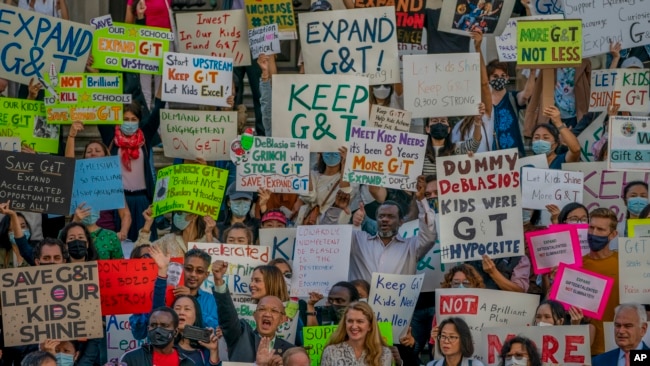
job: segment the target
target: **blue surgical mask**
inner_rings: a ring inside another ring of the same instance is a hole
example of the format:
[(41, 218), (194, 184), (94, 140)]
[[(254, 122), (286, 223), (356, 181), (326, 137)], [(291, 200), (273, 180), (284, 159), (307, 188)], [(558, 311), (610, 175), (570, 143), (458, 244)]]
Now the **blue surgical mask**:
[(536, 140), (532, 142), (532, 149), (535, 154), (546, 154), (546, 155), (550, 154), (552, 145), (550, 142), (543, 140)]
[(632, 197), (627, 200), (627, 205), (628, 211), (632, 214), (636, 216), (638, 216), (641, 212), (648, 204), (648, 198), (642, 197)]
[(124, 121), (120, 128), (123, 134), (129, 136), (134, 134), (137, 130), (139, 126), (139, 122), (128, 122)]
[(92, 225), (96, 223), (98, 220), (100, 215), (99, 211), (97, 211), (91, 210), (91, 213), (87, 216), (81, 220), (81, 223), (86, 226)]
[(174, 214), (172, 219), (173, 223), (173, 224), (178, 230), (182, 231), (186, 229), (189, 225), (190, 223), (191, 222), (187, 221), (187, 216), (188, 214), (184, 212), (180, 212), (182, 213), (178, 213)]
[(245, 199), (241, 199), (241, 200), (230, 201), (230, 208), (233, 215), (239, 217), (243, 217), (247, 215), (250, 210), (251, 206), (251, 201)]
[(73, 355), (68, 354), (64, 353), (57, 353), (55, 356), (57, 366), (73, 366), (74, 364), (74, 359)]
[(323, 160), (326, 165), (331, 167), (339, 165), (341, 161), (341, 158), (340, 153), (336, 152), (325, 152), (321, 154)]
[[(29, 229), (25, 229), (24, 231), (23, 229), (23, 234), (26, 240), (29, 240), (31, 235), (30, 231)], [(15, 244), (15, 236), (13, 232), (9, 232), (8, 234), (9, 238), (9, 241), (13, 244)]]
[(592, 234), (588, 234), (588, 244), (591, 250), (595, 252), (598, 252), (608, 245), (609, 241), (609, 237), (607, 236), (600, 236)]

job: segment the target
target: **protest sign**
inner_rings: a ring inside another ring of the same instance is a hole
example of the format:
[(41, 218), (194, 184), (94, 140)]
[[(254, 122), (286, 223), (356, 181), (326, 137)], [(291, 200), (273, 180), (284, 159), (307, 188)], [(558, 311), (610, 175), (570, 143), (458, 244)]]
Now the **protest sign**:
[(481, 259), (483, 254), (488, 254), (492, 259), (524, 255), (524, 244), (520, 241), (523, 236), (520, 181), (520, 174), (516, 164), (518, 154), (516, 148), (473, 155), (469, 157), (465, 155), (437, 158), (437, 173), (445, 179), (438, 179), (438, 189), (440, 208), (440, 227), (453, 229), (440, 231), (441, 254), (442, 263), (462, 262)]
[[(289, 0), (265, 0), (263, 3), (258, 0), (244, 0), (248, 30), (259, 27), (263, 27), (269, 25), (276, 24), (279, 31), (280, 40), (290, 40), (297, 39), (296, 21), (294, 15), (293, 3)], [(253, 59), (257, 58), (253, 53)]]
[(614, 94), (614, 83), (619, 73), (619, 69), (604, 69), (600, 70), (592, 70), (591, 77), (590, 97), (589, 108), (589, 112), (607, 112), (608, 108), (614, 104), (613, 100)]
[(396, 32), (395, 7), (372, 7), (374, 8), (303, 13), (299, 14), (300, 39), (306, 74), (342, 74), (362, 76), (367, 77), (370, 85), (391, 84), (400, 82)]
[(347, 158), (343, 175), (343, 180), (349, 182), (412, 191), (417, 191), (416, 183), (419, 175), (421, 175), (426, 150), (427, 136), (422, 134), (394, 131), (369, 127), (353, 126), (349, 137)]
[[(297, 334), (297, 328), (299, 316), (296, 316), (279, 325), (277, 332), (277, 336), (281, 339), (288, 341), (290, 343), (294, 344)], [(250, 326), (254, 329), (256, 328), (256, 323), (254, 317), (254, 313), (256, 308), (256, 304), (238, 302), (234, 302), (235, 309), (240, 319), (247, 321)]]
[(45, 106), (43, 102), (20, 99), (8, 98), (0, 98), (1, 107), (0, 112), (0, 136), (19, 138), (23, 144), (38, 152), (49, 153), (58, 153), (58, 148), (60, 127), (56, 125), (51, 125), (47, 123), (46, 118)]
[(560, 230), (560, 231), (564, 230), (568, 230), (569, 225), (570, 226), (575, 228), (577, 232), (580, 245), (581, 256), (587, 255), (590, 251), (588, 243), (588, 224), (586, 223), (584, 224), (552, 224), (548, 226), (549, 229)]
[(233, 66), (232, 59), (226, 58), (204, 56), (167, 52), (164, 55), (162, 95), (162, 101), (168, 101), (224, 107), (230, 107), (226, 100), (232, 95), (233, 80), (232, 76)]
[(309, 296), (309, 292), (316, 292), (327, 295), (334, 283), (341, 281), (347, 281), (349, 269), (352, 229), (352, 225), (315, 225), (311, 226), (301, 226), (297, 228), (291, 292), (290, 296)]
[(74, 214), (75, 209), (82, 203), (86, 204), (86, 208), (90, 207), (95, 212), (114, 209), (123, 208), (125, 203), (124, 198), (124, 192), (120, 161), (120, 156), (109, 156), (107, 157), (76, 160), (71, 202), (70, 209), (70, 214)]
[(56, 156), (40, 155), (16, 152), (0, 151), (0, 202), (11, 201), (11, 210), (64, 215), (69, 215), (75, 167), (75, 160)]
[(0, 150), (7, 151), (16, 152), (20, 152), (21, 150), (21, 142), (20, 138), (16, 137), (0, 137)]
[(251, 56), (248, 39), (246, 14), (244, 10), (229, 10), (227, 11), (199, 12), (185, 12), (176, 14), (179, 47), (178, 52), (231, 59), (235, 66), (251, 66)]
[(259, 235), (260, 245), (271, 247), (271, 259), (280, 258), (289, 261), (293, 261), (296, 238), (296, 228), (259, 228)]
[(619, 273), (624, 275), (619, 276), (619, 283), (620, 303), (625, 303), (634, 302), (642, 304), (650, 303), (650, 284), (647, 279), (650, 272), (650, 239), (638, 237), (634, 238), (619, 237), (619, 242), (618, 261)]
[(309, 140), (311, 152), (335, 152), (340, 147), (346, 144), (352, 126), (364, 125), (368, 119), (369, 109), (369, 94), (368, 79), (363, 77), (336, 75), (272, 75), (272, 98), (274, 106), (272, 110), (272, 118), (274, 122), (273, 137), (285, 137)]
[(529, 20), (529, 21), (517, 21), (517, 67), (545, 68), (574, 67), (581, 65), (582, 55), (582, 25), (580, 20)]
[[(108, 15), (105, 15), (93, 18), (90, 20), (90, 24), (95, 30), (95, 31), (111, 27), (115, 25), (114, 24), (112, 20), (112, 16), (110, 14), (106, 14)], [(97, 35), (96, 31), (93, 36), (97, 36)]]
[(270, 55), (280, 53), (280, 41), (277, 28), (277, 24), (271, 24), (248, 30), (249, 43), (250, 45), (253, 59), (257, 59), (260, 54)]
[(82, 338), (101, 338), (103, 334), (101, 315), (97, 310), (100, 306), (100, 295), (97, 262), (78, 263), (17, 268), (0, 270), (3, 326), (4, 346), (13, 346), (37, 344), (47, 339), (55, 339), (60, 341), (75, 340)]
[(536, 154), (531, 156), (523, 157), (519, 157), (517, 160), (517, 166), (520, 171), (525, 167), (543, 169), (548, 169), (548, 162), (544, 154)]
[(309, 190), (309, 178), (310, 174), (309, 165), (309, 141), (300, 139), (257, 136), (254, 140), (253, 145), (241, 159), (236, 159), (237, 173), (236, 187), (237, 191), (246, 191), (257, 192), (261, 187), (276, 193), (284, 193), (307, 194)]
[(564, 14), (564, 0), (532, 0), (529, 7), (528, 7), (533, 15), (543, 15), (560, 14)]
[(627, 222), (628, 235), (630, 238), (645, 237), (650, 237), (650, 219), (628, 219)]
[(517, 22), (520, 20), (551, 20), (564, 19), (563, 14), (551, 14), (547, 15), (541, 15), (524, 17), (510, 18), (502, 34), (495, 37), (496, 48), (499, 59), (502, 62), (515, 62), (517, 59)]
[(406, 55), (427, 54), (427, 46), (425, 41), (425, 44), (420, 44), (398, 43), (398, 50), (400, 73), (400, 77), (403, 81), (403, 57)]
[(515, 0), (505, 0), (499, 3), (462, 0), (457, 0), (453, 1), (444, 1), (442, 5), (438, 27), (439, 31), (469, 36), (469, 32), (478, 32), (488, 35), (497, 35), (502, 34), (515, 4)]
[(153, 259), (117, 259), (115, 260), (101, 260), (97, 261), (97, 265), (99, 274), (99, 284), (101, 291), (101, 310), (103, 316), (136, 313), (149, 313), (152, 309), (152, 304), (154, 284), (158, 273), (158, 268)]
[(201, 158), (207, 161), (213, 161), (230, 160), (229, 148), (230, 142), (237, 137), (237, 112), (231, 111), (211, 111), (162, 109), (160, 113), (160, 130), (165, 156), (174, 158), (193, 159)]
[(563, 225), (562, 229), (557, 227), (548, 229), (525, 233), (525, 238), (528, 245), (531, 261), (535, 274), (543, 274), (551, 272), (552, 268), (557, 266), (561, 263), (578, 266), (582, 266), (582, 254), (577, 229), (572, 225)]
[(99, 29), (94, 32), (92, 53), (93, 57), (93, 68), (104, 70), (126, 71), (136, 73), (160, 75), (162, 70), (163, 53), (168, 52), (170, 41), (174, 40), (174, 35), (168, 30), (163, 28), (149, 27), (123, 23), (113, 23), (112, 26)]
[(508, 340), (517, 336), (522, 336), (530, 339), (537, 348), (543, 365), (581, 366), (590, 363), (591, 357), (589, 331), (589, 325), (579, 325), (575, 326), (564, 326), (492, 327), (483, 329), (481, 338), (475, 342), (480, 345), (481, 360), (485, 366), (496, 366), (501, 364), (500, 352), (503, 344)]
[(560, 263), (553, 285), (549, 294), (549, 298), (561, 302), (567, 310), (571, 306), (575, 306), (581, 309), (585, 316), (600, 320), (603, 315), (614, 283), (614, 279), (581, 268), (573, 267)]
[[(603, 322), (604, 344), (606, 350), (610, 350), (614, 349), (618, 347), (615, 340), (615, 336), (616, 334), (614, 324), (613, 322)], [(646, 345), (650, 344), (650, 332), (646, 332), (643, 336), (642, 340)], [(648, 329), (650, 329), (650, 322), (646, 322)]]
[(115, 362), (119, 364), (119, 359), (126, 353), (139, 347), (146, 343), (146, 339), (136, 340), (133, 336), (131, 329), (130, 319), (129, 321), (130, 314), (126, 315), (111, 315), (105, 317), (106, 331), (106, 336), (107, 358), (109, 362)]
[(612, 104), (619, 105), (619, 111), (637, 112), (646, 114), (650, 113), (650, 96), (649, 92), (650, 80), (650, 70), (628, 69), (618, 69), (618, 75), (614, 79), (614, 89), (612, 97)]
[(428, 117), (441, 117), (462, 116), (478, 114), (478, 106), (481, 101), (480, 92), (480, 65), (478, 53), (409, 55), (403, 57), (404, 73), (404, 109), (411, 111), (413, 118)]
[(83, 72), (92, 46), (93, 30), (91, 26), (56, 18), (5, 4), (0, 4), (0, 34), (5, 40), (0, 48), (0, 53), (3, 60), (0, 64), (0, 74), (3, 78), (27, 85), (32, 81), (37, 83), (52, 65), (61, 73)]
[(387, 130), (409, 132), (411, 121), (411, 112), (383, 106), (374, 103), (371, 107), (369, 122), (369, 126)]
[(183, 164), (163, 168), (158, 171), (153, 206), (153, 215), (156, 217), (172, 211), (183, 211), (203, 216), (208, 215), (217, 220), (226, 186), (228, 171), (210, 166)]
[(406, 275), (379, 273), (374, 272), (371, 277), (368, 301), (376, 315), (378, 321), (386, 321), (392, 324), (393, 339), (399, 339), (406, 331), (409, 326), (412, 315), (421, 290), (424, 278), (424, 274)]
[(400, 43), (417, 44), (421, 44), (425, 17), (424, 11), (426, 5), (424, 0), (402, 0), (398, 1), (392, 0), (377, 2), (373, 0), (358, 0), (354, 2), (355, 8), (366, 8), (380, 6), (394, 6), (397, 23), (397, 41)]
[(612, 116), (610, 119), (609, 137), (608, 141), (609, 145), (608, 162), (608, 169), (619, 170), (646, 170), (650, 169), (650, 133), (647, 127), (650, 121), (650, 117), (616, 116)]
[(566, 204), (574, 202), (581, 203), (583, 194), (583, 173), (579, 172), (564, 172), (560, 170), (529, 168), (522, 168), (522, 207), (524, 208), (544, 210), (549, 203), (554, 203), (560, 208), (565, 206)]
[(607, 115), (606, 113), (601, 113), (577, 136), (581, 149), (581, 159), (585, 162), (596, 161), (599, 157), (593, 155), (593, 145), (602, 138), (604, 130), (603, 123), (604, 120)]

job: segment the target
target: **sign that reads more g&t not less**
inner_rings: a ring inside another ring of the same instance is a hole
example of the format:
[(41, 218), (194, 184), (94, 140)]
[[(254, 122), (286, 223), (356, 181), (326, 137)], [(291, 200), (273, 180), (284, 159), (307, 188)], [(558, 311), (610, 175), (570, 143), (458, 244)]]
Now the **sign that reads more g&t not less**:
[(517, 21), (517, 67), (546, 68), (573, 67), (581, 65), (582, 59), (582, 24), (580, 20), (537, 20), (533, 21)]

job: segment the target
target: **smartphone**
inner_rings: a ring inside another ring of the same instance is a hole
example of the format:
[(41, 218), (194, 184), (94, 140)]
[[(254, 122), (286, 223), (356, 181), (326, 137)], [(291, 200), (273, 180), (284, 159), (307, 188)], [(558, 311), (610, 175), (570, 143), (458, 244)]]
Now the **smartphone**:
[(210, 329), (203, 328), (187, 325), (184, 326), (183, 333), (183, 337), (192, 340), (201, 341), (209, 344), (212, 333)]

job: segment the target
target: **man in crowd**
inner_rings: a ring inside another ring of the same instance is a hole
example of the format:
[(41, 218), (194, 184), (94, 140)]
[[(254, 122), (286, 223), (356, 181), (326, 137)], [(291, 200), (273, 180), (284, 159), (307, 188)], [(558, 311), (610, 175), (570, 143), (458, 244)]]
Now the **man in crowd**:
[(609, 366), (622, 365), (627, 366), (631, 364), (630, 350), (650, 350), (650, 348), (642, 340), (647, 330), (647, 317), (644, 305), (633, 303), (625, 303), (616, 307), (614, 321), (614, 335), (616, 344), (618, 347), (593, 358), (592, 366)]

